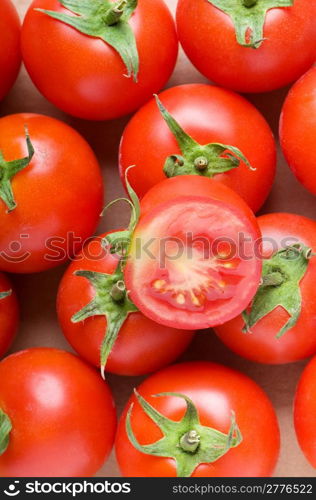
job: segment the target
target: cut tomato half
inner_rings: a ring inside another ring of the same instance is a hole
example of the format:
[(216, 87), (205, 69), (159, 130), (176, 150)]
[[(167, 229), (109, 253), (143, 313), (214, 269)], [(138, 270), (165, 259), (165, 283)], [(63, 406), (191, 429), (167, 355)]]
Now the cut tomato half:
[(129, 256), (125, 269), (125, 277), (127, 288), (134, 303), (146, 316), (161, 324), (182, 329), (200, 329), (222, 324), (242, 312), (250, 302), (258, 287), (261, 274), (261, 258), (255, 254), (259, 235), (256, 222), (248, 218), (242, 210), (229, 203), (204, 196), (181, 196), (158, 205), (142, 217), (134, 233)]

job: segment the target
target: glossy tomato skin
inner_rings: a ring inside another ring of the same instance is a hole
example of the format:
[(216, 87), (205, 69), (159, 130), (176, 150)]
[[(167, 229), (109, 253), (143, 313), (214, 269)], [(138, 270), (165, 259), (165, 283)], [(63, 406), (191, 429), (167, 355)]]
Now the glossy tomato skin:
[[(295, 326), (286, 332), (280, 339), (276, 338), (278, 331), (285, 325), (289, 318), (288, 314), (280, 305), (251, 328), (251, 333), (242, 333), (244, 322), (240, 315), (223, 325), (216, 327), (215, 331), (221, 340), (236, 353), (255, 362), (277, 364), (294, 362), (308, 357), (316, 353), (316, 299), (315, 295), (316, 259), (311, 257), (307, 271), (300, 285), (302, 300), (302, 309), (301, 314)], [(264, 243), (262, 256), (265, 258), (271, 255), (272, 245), (272, 240), (276, 246), (274, 251), (283, 247), (286, 241), (290, 244), (301, 242), (316, 252), (316, 221), (298, 215), (283, 213), (275, 213), (259, 216), (258, 221)]]
[[(94, 120), (112, 119), (130, 113), (138, 108), (165, 85), (175, 66), (178, 49), (178, 42), (172, 16), (162, 0), (139, 0), (137, 9), (129, 22), (134, 32), (139, 53), (140, 67), (137, 83), (126, 77), (126, 68), (119, 54), (102, 40), (86, 35), (33, 9), (40, 8), (71, 14), (69, 10), (63, 8), (58, 0), (34, 0), (26, 15), (22, 30), (22, 48), (23, 58), (30, 76), (42, 94), (55, 105), (67, 113), (82, 118)], [(62, 85), (60, 78), (62, 74)]]
[(96, 371), (75, 356), (67, 352), (49, 348), (38, 348), (19, 352), (10, 356), (0, 363), (0, 408), (10, 417), (13, 427), (8, 448), (0, 457), (0, 477), (50, 477), (91, 476), (96, 473), (110, 453), (114, 439), (116, 427), (116, 418), (114, 405), (111, 393), (106, 382), (101, 379)]
[(297, 439), (302, 450), (307, 459), (314, 468), (316, 468), (316, 434), (315, 425), (316, 403), (316, 386), (315, 382), (316, 378), (316, 357), (314, 357), (304, 370), (299, 381), (295, 396), (294, 407), (294, 422)]
[(283, 107), (280, 122), (280, 140), (283, 152), (289, 165), (299, 181), (310, 191), (316, 195), (316, 177), (315, 173), (316, 169), (315, 136), (316, 130), (316, 99), (315, 95), (316, 79), (316, 67), (313, 67), (293, 86), (288, 95)]
[[(91, 283), (85, 278), (73, 275), (76, 271), (87, 270), (102, 273), (112, 274), (116, 270), (118, 263), (118, 258), (102, 247), (102, 240), (107, 234), (103, 234), (87, 243), (77, 258), (70, 264), (60, 284), (57, 300), (57, 311), (60, 324), (66, 338), (79, 355), (92, 364), (98, 367), (100, 366), (100, 347), (106, 331), (106, 318), (102, 316), (95, 316), (78, 323), (72, 323), (71, 317), (89, 303), (95, 297), (95, 291)], [(193, 332), (178, 330), (162, 326), (152, 321), (139, 312), (130, 314), (125, 321), (106, 364), (106, 371), (120, 375), (136, 376), (150, 373), (159, 369), (172, 362), (184, 352), (193, 338)]]
[[(223, 183), (234, 190), (246, 201), (253, 211), (257, 211), (263, 204), (271, 188), (275, 174), (276, 156), (275, 145), (272, 133), (266, 121), (256, 108), (242, 97), (228, 90), (214, 86), (201, 84), (189, 84), (174, 87), (162, 92), (159, 97), (165, 107), (191, 137), (202, 145), (217, 142), (238, 147), (256, 170), (252, 171), (244, 164), (228, 172), (215, 175), (214, 179)], [(124, 131), (121, 142), (119, 159), (122, 182), (125, 183), (125, 170), (132, 165), (136, 165), (128, 173), (128, 180), (140, 198), (157, 183), (165, 179), (163, 171), (164, 163), (168, 156), (181, 153), (176, 141), (158, 109), (155, 99), (152, 99), (133, 116)]]
[[(167, 326), (188, 329), (200, 329), (222, 324), (243, 311), (252, 299), (258, 287), (261, 275), (261, 258), (256, 256), (256, 247), (260, 242), (261, 235), (254, 215), (244, 201), (234, 192), (223, 184), (207, 178), (195, 176), (179, 176), (163, 181), (156, 185), (146, 194), (141, 203), (141, 218), (134, 232), (128, 260), (124, 270), (125, 281), (132, 300), (142, 312), (153, 320)], [(226, 240), (230, 249), (228, 253), (233, 252), (233, 262), (238, 261), (238, 274), (234, 264), (218, 271), (222, 278), (220, 279), (212, 264), (215, 255), (212, 248), (213, 242), (220, 242)], [(175, 257), (168, 258), (167, 245), (175, 241), (181, 245), (176, 248)], [(170, 286), (166, 293), (159, 293), (154, 285), (166, 280)], [(208, 282), (207, 276), (214, 276), (222, 290), (215, 293), (216, 287)], [(180, 291), (191, 301), (177, 302)], [(196, 293), (198, 297), (202, 297), (199, 303), (194, 302)], [(203, 251), (210, 252), (208, 257), (203, 256)], [(164, 260), (161, 266), (161, 258), (165, 254)], [(200, 240), (200, 247), (194, 245)], [(206, 298), (210, 294), (213, 298)]]
[(237, 43), (234, 25), (230, 17), (206, 0), (179, 0), (177, 11), (177, 28), (180, 41), (188, 57), (201, 73), (211, 80), (222, 86), (241, 92), (267, 92), (281, 87), (299, 78), (314, 63), (316, 54), (316, 27), (314, 21), (316, 13), (316, 1), (295, 0), (292, 7), (271, 9), (267, 13), (264, 26), (264, 41), (258, 49), (243, 47)]
[(2, 273), (0, 273), (0, 294), (4, 292), (12, 291), (11, 295), (8, 296), (0, 300), (0, 358), (7, 352), (11, 345), (17, 330), (18, 325), (19, 321), (19, 309), (17, 297), (15, 292), (12, 287), (10, 280)]
[[(258, 385), (241, 373), (217, 364), (205, 362), (190, 362), (171, 366), (147, 378), (138, 388), (139, 393), (154, 407), (164, 415), (173, 420), (180, 420), (184, 414), (185, 404), (181, 399), (174, 397), (152, 397), (153, 395), (168, 392), (183, 393), (192, 399), (199, 413), (201, 424), (227, 433), (230, 425), (231, 411), (235, 412), (236, 420), (243, 437), (242, 443), (212, 464), (201, 464), (195, 470), (191, 477), (270, 476), (273, 472), (279, 453), (279, 431), (276, 415), (268, 398)], [(116, 453), (119, 466), (123, 475), (129, 477), (143, 476), (148, 477), (176, 477), (176, 469), (174, 460), (146, 455), (136, 450), (128, 439), (125, 428), (127, 409), (134, 403), (131, 419), (132, 428), (137, 439), (142, 445), (155, 442), (161, 437), (161, 433), (155, 424), (149, 419), (136, 401), (135, 396), (131, 396), (120, 419), (116, 439)]]
[(2, 100), (11, 88), (18, 74), (21, 62), (20, 43), (20, 21), (16, 9), (10, 0), (2, 0), (0, 7), (0, 42), (1, 46), (0, 57), (0, 72), (1, 76), (0, 83), (0, 100)]
[(12, 188), (18, 206), (8, 214), (4, 202), (0, 199), (0, 223), (1, 227), (0, 244), (0, 269), (16, 273), (26, 273), (42, 271), (56, 266), (65, 261), (81, 248), (83, 243), (94, 231), (99, 220), (103, 202), (103, 187), (101, 173), (96, 157), (87, 142), (72, 128), (60, 121), (43, 115), (27, 114), (15, 114), (0, 119), (0, 149), (7, 161), (21, 158), (27, 154), (24, 126), (27, 125), (35, 154), (30, 164), (15, 175), (12, 181)]

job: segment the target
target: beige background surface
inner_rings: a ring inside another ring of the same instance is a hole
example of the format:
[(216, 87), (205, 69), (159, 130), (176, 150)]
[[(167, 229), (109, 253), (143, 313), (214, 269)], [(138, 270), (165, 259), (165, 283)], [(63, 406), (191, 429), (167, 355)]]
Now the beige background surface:
[[(292, 425), (292, 404), (295, 387), (305, 363), (299, 363), (283, 366), (264, 366), (248, 362), (232, 354), (211, 334), (202, 333), (197, 336), (185, 358), (217, 361), (240, 370), (252, 377), (269, 395), (277, 411), (281, 428), (282, 449), (276, 476), (316, 476), (315, 470), (310, 467), (298, 447)], [(47, 114), (66, 121), (84, 135), (94, 149), (102, 165), (108, 201), (123, 192), (117, 171), (117, 150), (121, 133), (126, 122), (126, 118), (110, 122), (96, 123), (79, 120), (67, 116), (48, 103), (37, 91), (23, 69), (13, 90), (7, 99), (0, 104), (0, 116), (18, 112), (37, 112)], [(22, 321), (20, 330), (12, 351), (16, 351), (30, 346), (53, 346), (70, 350), (57, 324), (55, 312), (55, 300), (58, 283), (65, 268), (59, 268), (50, 272), (29, 276), (15, 276), (14, 281), (19, 293), (22, 311)], [(263, 212), (290, 211), (313, 217), (315, 213), (315, 199), (300, 186), (286, 166), (284, 159), (279, 153), (278, 175), (272, 192)], [(251, 96), (250, 100), (263, 112), (276, 134), (279, 114), (287, 89), (283, 89), (266, 95)], [(204, 78), (196, 71), (181, 51), (175, 73), (167, 86), (172, 86), (182, 83), (205, 82)], [(132, 389), (141, 379), (119, 377), (109, 375), (108, 380), (113, 390), (119, 414)], [(124, 221), (118, 210), (114, 209), (101, 221), (100, 230), (119, 227)], [(119, 474), (113, 456), (97, 475), (104, 476), (114, 476)], [(12, 0), (17, 7), (22, 18), (32, 0)], [(176, 0), (166, 0), (171, 9), (175, 10)]]

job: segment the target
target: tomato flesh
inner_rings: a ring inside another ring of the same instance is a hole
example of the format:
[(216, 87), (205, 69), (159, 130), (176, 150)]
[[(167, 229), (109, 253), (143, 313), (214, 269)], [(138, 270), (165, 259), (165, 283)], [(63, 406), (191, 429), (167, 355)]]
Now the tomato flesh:
[[(233, 318), (247, 306), (259, 283), (261, 266), (260, 261), (254, 256), (254, 244), (257, 234), (250, 221), (234, 207), (226, 203), (206, 197), (198, 196), (187, 197), (183, 196), (159, 205), (142, 218), (134, 233), (129, 257), (125, 270), (126, 285), (135, 304), (145, 315), (162, 324), (179, 328), (192, 329), (206, 328), (224, 322), (227, 317)], [(242, 249), (245, 253), (245, 259), (241, 253), (240, 235), (249, 240)]]

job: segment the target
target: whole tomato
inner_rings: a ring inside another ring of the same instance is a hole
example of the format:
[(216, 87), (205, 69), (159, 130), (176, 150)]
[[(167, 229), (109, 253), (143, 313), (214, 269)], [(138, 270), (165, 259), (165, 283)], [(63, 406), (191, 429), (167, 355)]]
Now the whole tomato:
[(272, 1), (260, 0), (179, 0), (177, 10), (177, 28), (180, 41), (188, 57), (201, 73), (211, 80), (222, 86), (241, 92), (266, 92), (283, 86), (297, 79), (312, 66), (316, 57), (316, 26), (314, 21), (316, 14), (316, 0), (276, 0)]
[(298, 180), (310, 191), (316, 195), (316, 154), (314, 145), (316, 130), (316, 98), (315, 94), (316, 80), (316, 67), (312, 67), (300, 80), (294, 84), (285, 101), (282, 111), (280, 122), (280, 140), (282, 149), (288, 163)]
[(0, 72), (1, 76), (0, 81), (0, 99), (1, 101), (11, 88), (18, 74), (21, 62), (20, 43), (20, 21), (14, 6), (10, 0), (1, 0), (0, 7), (0, 44), (1, 48), (0, 53)]
[(216, 327), (215, 331), (221, 340), (236, 353), (253, 361), (274, 364), (294, 362), (316, 353), (316, 300), (315, 296), (316, 258), (311, 254), (316, 251), (316, 221), (298, 215), (283, 213), (274, 213), (261, 216), (258, 220), (263, 239), (263, 249), (262, 254), (264, 258), (262, 282), (246, 316), (240, 315), (225, 324)]
[(206, 328), (224, 323), (243, 311), (247, 306), (258, 288), (261, 275), (261, 259), (257, 255), (256, 248), (260, 239), (260, 233), (255, 217), (244, 201), (233, 191), (221, 183), (203, 177), (186, 175), (167, 179), (155, 185), (143, 198), (140, 209), (140, 219), (133, 233), (124, 272), (125, 282), (130, 298), (143, 314), (160, 324), (175, 328), (192, 330)]
[(0, 358), (4, 355), (10, 347), (17, 330), (19, 319), (19, 309), (16, 295), (8, 278), (2, 273), (0, 273)]
[(268, 398), (259, 386), (243, 374), (221, 365), (205, 362), (191, 362), (171, 366), (147, 378), (129, 400), (120, 419), (116, 439), (116, 455), (122, 475), (130, 477), (172, 477), (176, 476), (209, 477), (270, 476), (273, 472), (279, 453), (279, 431), (277, 419), (273, 408)]
[[(188, 346), (193, 336), (193, 332), (178, 330), (160, 325), (149, 319), (140, 312), (130, 303), (130, 311), (127, 313), (128, 298), (124, 296), (124, 285), (119, 267), (119, 255), (112, 254), (104, 245), (107, 236), (116, 233), (107, 233), (99, 236), (87, 243), (82, 251), (70, 265), (64, 275), (59, 288), (57, 302), (57, 311), (60, 324), (65, 336), (71, 345), (84, 359), (98, 367), (106, 363), (105, 367), (106, 371), (122, 375), (141, 375), (155, 371), (172, 362), (183, 353)], [(101, 360), (104, 349), (109, 350), (108, 359)], [(105, 340), (111, 336), (108, 347), (105, 347)], [(115, 290), (119, 292), (121, 285), (122, 295), (114, 295)]]
[[(132, 165), (136, 166), (129, 171), (128, 180), (141, 199), (149, 189), (166, 177), (189, 174), (211, 177), (235, 190), (255, 212), (262, 206), (271, 188), (275, 176), (276, 155), (274, 139), (271, 130), (262, 115), (247, 101), (239, 95), (218, 87), (200, 84), (190, 84), (173, 87), (160, 94), (159, 98), (165, 110), (161, 110), (153, 98), (135, 114), (126, 127), (121, 140), (119, 159), (121, 177), (124, 184), (126, 169)], [(239, 153), (243, 155), (247, 161), (243, 161)], [(219, 148), (219, 143), (224, 144), (223, 148)], [(201, 163), (205, 159), (204, 168)], [(239, 150), (237, 159), (236, 148)]]
[(116, 427), (116, 418), (113, 400), (108, 386), (91, 367), (72, 354), (51, 348), (35, 348), (13, 354), (0, 362), (0, 420), (6, 430), (0, 437), (0, 477), (68, 477), (91, 476), (96, 473), (110, 453), (114, 439)]
[(111, 119), (130, 113), (138, 108), (165, 85), (175, 66), (178, 50), (178, 42), (173, 19), (163, 0), (96, 0), (84, 3), (80, 0), (33, 0), (26, 15), (22, 30), (22, 50), (24, 62), (33, 81), (43, 95), (60, 109), (72, 115), (86, 119), (99, 120)]
[(72, 128), (60, 121), (46, 116), (31, 114), (17, 114), (0, 118), (0, 150), (5, 161), (0, 167), (0, 270), (19, 273), (28, 273), (42, 271), (58, 265), (71, 257), (94, 231), (98, 222), (103, 202), (103, 187), (100, 169), (95, 156), (87, 142)]
[(316, 468), (316, 432), (315, 425), (316, 403), (316, 357), (314, 357), (304, 370), (299, 381), (295, 396), (294, 407), (294, 422), (297, 438), (300, 446), (304, 454), (313, 467)]

